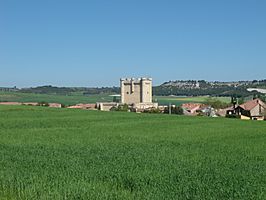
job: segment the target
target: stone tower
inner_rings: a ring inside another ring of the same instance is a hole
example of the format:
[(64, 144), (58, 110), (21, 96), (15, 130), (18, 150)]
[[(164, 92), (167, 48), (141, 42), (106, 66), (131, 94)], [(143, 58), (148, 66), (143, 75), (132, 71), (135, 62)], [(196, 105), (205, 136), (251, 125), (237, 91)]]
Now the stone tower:
[(121, 95), (121, 103), (125, 104), (129, 104), (148, 103), (152, 103), (152, 79), (150, 78), (137, 78), (139, 79), (131, 78), (122, 78), (120, 79)]

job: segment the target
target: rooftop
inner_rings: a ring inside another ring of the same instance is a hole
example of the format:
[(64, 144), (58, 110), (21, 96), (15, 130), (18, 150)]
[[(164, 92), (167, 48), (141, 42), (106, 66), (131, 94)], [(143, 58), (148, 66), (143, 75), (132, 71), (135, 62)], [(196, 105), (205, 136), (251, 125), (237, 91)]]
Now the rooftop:
[(238, 106), (244, 109), (245, 110), (250, 110), (254, 108), (255, 106), (260, 105), (265, 108), (266, 108), (266, 106), (264, 102), (257, 98), (258, 99), (256, 99), (249, 101), (246, 102)]

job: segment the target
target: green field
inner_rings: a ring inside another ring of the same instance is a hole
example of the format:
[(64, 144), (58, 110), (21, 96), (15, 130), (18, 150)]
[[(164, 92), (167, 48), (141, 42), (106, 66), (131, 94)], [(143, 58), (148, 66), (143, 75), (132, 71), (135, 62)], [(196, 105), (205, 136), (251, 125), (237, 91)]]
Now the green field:
[[(176, 105), (178, 106), (184, 103), (192, 102), (193, 103), (202, 103), (206, 102), (207, 99), (211, 97), (206, 96), (192, 97), (187, 97), (169, 96), (156, 96), (152, 98), (159, 103), (161, 105), (169, 105), (170, 102), (172, 105)], [(225, 103), (230, 103), (231, 99), (230, 97), (212, 97), (212, 99), (216, 99)]]
[(0, 199), (161, 199), (266, 199), (266, 121), (244, 121), (233, 119), (177, 116), (173, 115), (124, 113), (120, 112), (107, 112), (23, 106), (0, 106)]
[[(77, 93), (73, 93), (72, 95), (40, 94), (29, 93), (13, 92), (0, 92), (0, 102), (3, 101), (29, 102), (48, 102), (52, 103), (52, 102), (65, 104), (66, 105), (72, 105), (80, 103), (87, 103), (106, 102), (111, 101), (114, 99), (107, 94), (88, 95), (86, 96), (82, 95), (84, 94)], [(195, 97), (186, 97), (164, 96), (155, 96), (154, 95), (153, 100), (157, 102), (161, 105), (167, 105), (170, 103), (173, 105), (180, 105), (184, 103), (192, 102), (199, 103), (203, 103), (209, 98), (205, 96)], [(228, 103), (230, 102), (230, 97), (218, 97), (214, 98), (217, 99), (223, 102)]]
[(37, 94), (31, 93), (11, 92), (0, 92), (0, 102), (6, 101), (25, 102), (42, 102), (57, 103), (61, 103), (67, 105), (72, 105), (80, 103), (95, 103), (99, 101), (105, 102), (108, 101), (112, 101), (113, 98), (106, 94), (89, 95), (87, 96), (80, 94), (65, 95), (47, 94)]

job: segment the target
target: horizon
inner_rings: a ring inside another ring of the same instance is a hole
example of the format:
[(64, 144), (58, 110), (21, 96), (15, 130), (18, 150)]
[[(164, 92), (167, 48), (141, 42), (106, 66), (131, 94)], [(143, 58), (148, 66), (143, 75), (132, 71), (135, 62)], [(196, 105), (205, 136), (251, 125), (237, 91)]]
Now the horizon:
[[(33, 88), (42, 87), (46, 87), (48, 86), (62, 88), (60, 87), (73, 88), (102, 88), (107, 87), (105, 88), (119, 87), (120, 81), (118, 85), (114, 85), (98, 86), (82, 86), (60, 85), (53, 85), (49, 84), (45, 85), (40, 85), (24, 87), (11, 86), (4, 86), (0, 85), (0, 88), (15, 88), (20, 89)], [(231, 80), (227, 81), (209, 80), (203, 80), (203, 81), (210, 82), (210, 83), (215, 82), (225, 83), (238, 82), (247, 82), (258, 81), (262, 81), (266, 80), (266, 79), (255, 79), (251, 80)], [(202, 80), (191, 79), (180, 79), (176, 80), (171, 80), (165, 81), (159, 84), (155, 84), (153, 83), (153, 87), (159, 86), (163, 84), (168, 82), (183, 81), (202, 81)], [(135, 76), (134, 78), (136, 78)], [(153, 82), (153, 80), (151, 81)]]
[(152, 77), (154, 86), (170, 80), (199, 80), (228, 82), (232, 80), (261, 80), (266, 78), (266, 11), (266, 1), (260, 0), (238, 0), (232, 1), (228, 0), (217, 2), (209, 0), (198, 1), (194, 0), (186, 1), (149, 1), (129, 1), (115, 0), (111, 2), (99, 1), (52, 1), (38, 2), (31, 0), (20, 1), (16, 0), (10, 2), (0, 2), (0, 67), (1, 71), (0, 82), (1, 87), (16, 87), (21, 88), (48, 85), (55, 85), (61, 87), (103, 87), (118, 86), (120, 77), (124, 77), (128, 75), (135, 77)]

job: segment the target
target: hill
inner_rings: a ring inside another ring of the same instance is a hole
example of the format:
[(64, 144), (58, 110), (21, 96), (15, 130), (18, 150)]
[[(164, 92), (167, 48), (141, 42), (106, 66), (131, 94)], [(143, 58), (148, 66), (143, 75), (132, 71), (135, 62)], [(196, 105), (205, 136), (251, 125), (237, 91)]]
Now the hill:
[(187, 88), (181, 88), (174, 85), (163, 85), (159, 86), (153, 87), (154, 94), (158, 95), (159, 96), (169, 96), (173, 95), (178, 96), (207, 96), (205, 95), (214, 96), (233, 96), (242, 97), (251, 96), (255, 94), (260, 94), (256, 91), (249, 91), (244, 87), (239, 88), (235, 88), (227, 86), (214, 88)]
[[(225, 82), (213, 81), (213, 82), (202, 80), (178, 80), (174, 81), (169, 81), (164, 83), (159, 86), (154, 87), (154, 94), (159, 95), (169, 95), (200, 96), (206, 95), (217, 96), (232, 96), (245, 97), (255, 95), (259, 95), (263, 94), (260, 89), (266, 87), (266, 80), (241, 81)], [(249, 88), (256, 88), (252, 90)]]
[(68, 95), (77, 94), (75, 93), (86, 95), (105, 94), (112, 94), (119, 93), (120, 91), (118, 87), (58, 87), (49, 85), (47, 86), (42, 86), (30, 88), (23, 88), (18, 91), (20, 92), (27, 93), (46, 94), (53, 94)]
[(231, 120), (233, 119), (213, 119), (201, 117), (181, 117), (164, 115), (90, 111), (20, 106), (0, 106), (0, 199), (265, 199), (266, 161), (266, 122)]

